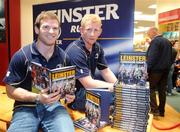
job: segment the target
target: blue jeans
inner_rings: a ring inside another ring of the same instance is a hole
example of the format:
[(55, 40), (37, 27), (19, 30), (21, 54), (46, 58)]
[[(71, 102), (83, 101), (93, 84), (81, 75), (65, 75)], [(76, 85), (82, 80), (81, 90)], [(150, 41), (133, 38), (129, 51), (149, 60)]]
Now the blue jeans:
[(40, 127), (43, 131), (44, 132), (72, 132), (76, 131), (74, 129), (73, 123), (68, 113), (64, 107), (59, 104), (61, 103), (57, 102), (52, 105), (47, 105), (39, 104), (38, 103), (36, 107), (20, 107), (16, 108), (13, 114), (13, 117), (9, 129), (8, 127), (8, 132), (38, 132), (38, 131)]

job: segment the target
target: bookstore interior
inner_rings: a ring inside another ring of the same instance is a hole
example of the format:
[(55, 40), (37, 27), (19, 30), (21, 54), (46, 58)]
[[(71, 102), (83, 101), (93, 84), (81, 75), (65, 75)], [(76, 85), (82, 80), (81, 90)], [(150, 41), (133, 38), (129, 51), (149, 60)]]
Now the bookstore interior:
[[(110, 67), (119, 80), (114, 85), (114, 92), (110, 91), (105, 88), (97, 88), (85, 90), (85, 112), (70, 109), (66, 103), (65, 94), (75, 94), (77, 89), (75, 87), (76, 79), (76, 66), (71, 66), (63, 67), (50, 70), (32, 61), (30, 65), (32, 80), (32, 92), (36, 93), (48, 86), (50, 94), (57, 90), (53, 87), (59, 87), (62, 93), (60, 101), (67, 109), (74, 122), (75, 132), (125, 132), (159, 132), (166, 130), (173, 132), (180, 131), (180, 108), (175, 108), (168, 104), (166, 108), (168, 112), (164, 118), (154, 118), (150, 111), (150, 92), (148, 78), (146, 59), (146, 52), (152, 39), (147, 36), (147, 30), (151, 27), (158, 27), (160, 33), (172, 43), (178, 43), (176, 60), (180, 59), (180, 4), (180, 0), (163, 0), (164, 2), (160, 0), (121, 0), (115, 1), (103, 0), (105, 1), (91, 0), (31, 0), (26, 1), (22, 0), (9, 1), (7, 0), (0, 0), (0, 53), (1, 51), (0, 62), (0, 132), (6, 132), (11, 122), (12, 117), (14, 100), (8, 98), (3, 80), (10, 61), (14, 53), (22, 47), (32, 42), (36, 35), (34, 34), (33, 25), (35, 18), (41, 11), (48, 10), (55, 12), (60, 19), (62, 24), (61, 30), (61, 34), (57, 42), (64, 50), (67, 46), (66, 43), (69, 43), (79, 37), (79, 23), (83, 13), (87, 13), (94, 12), (100, 15), (103, 21), (103, 32), (99, 39), (100, 43), (105, 51), (105, 56)], [(180, 88), (180, 63), (177, 67), (177, 74), (175, 80), (175, 87)], [(178, 92), (176, 96), (178, 100), (180, 96)], [(97, 77), (100, 77), (97, 71)], [(118, 25), (116, 26), (108, 26), (110, 25)], [(110, 31), (112, 34), (108, 35)]]

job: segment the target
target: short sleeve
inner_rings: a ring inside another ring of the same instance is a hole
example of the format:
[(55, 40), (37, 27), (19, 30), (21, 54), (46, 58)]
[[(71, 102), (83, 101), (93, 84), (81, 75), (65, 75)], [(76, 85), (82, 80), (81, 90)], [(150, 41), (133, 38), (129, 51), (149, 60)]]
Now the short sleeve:
[(10, 62), (6, 75), (3, 80), (4, 83), (15, 86), (19, 84), (25, 79), (27, 72), (27, 65), (25, 64), (25, 60), (26, 60), (21, 50), (19, 50), (19, 51), (15, 53)]
[(66, 51), (69, 56), (71, 60), (71, 64), (74, 65), (76, 65), (76, 77), (77, 79), (83, 77), (90, 75), (90, 71), (87, 64), (87, 57), (84, 51), (76, 45), (74, 44), (75, 45), (71, 45), (71, 47), (68, 47), (68, 49)]

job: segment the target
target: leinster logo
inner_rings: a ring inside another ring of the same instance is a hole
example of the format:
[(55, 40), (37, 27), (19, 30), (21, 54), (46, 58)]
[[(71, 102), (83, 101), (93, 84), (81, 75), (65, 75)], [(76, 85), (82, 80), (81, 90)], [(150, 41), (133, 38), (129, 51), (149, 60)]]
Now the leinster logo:
[(95, 59), (98, 59), (99, 55), (97, 52), (95, 55)]
[(56, 66), (56, 68), (60, 68), (64, 65), (60, 64), (59, 64)]

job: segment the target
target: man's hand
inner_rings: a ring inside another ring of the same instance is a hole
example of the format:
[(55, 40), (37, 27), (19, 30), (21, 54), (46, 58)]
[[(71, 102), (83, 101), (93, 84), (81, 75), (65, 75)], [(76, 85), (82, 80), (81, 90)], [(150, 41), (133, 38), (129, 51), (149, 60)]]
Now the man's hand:
[(65, 97), (66, 103), (70, 103), (74, 101), (75, 97), (75, 95), (66, 94)]
[(60, 98), (59, 93), (60, 95), (60, 91), (58, 88), (55, 92), (51, 93), (48, 93), (48, 90), (50, 89), (47, 88), (42, 90), (41, 91), (38, 96), (39, 96), (39, 102), (43, 103), (44, 104), (52, 104), (57, 101), (59, 101)]
[(108, 88), (110, 92), (114, 92), (114, 84), (112, 83), (111, 82)]

